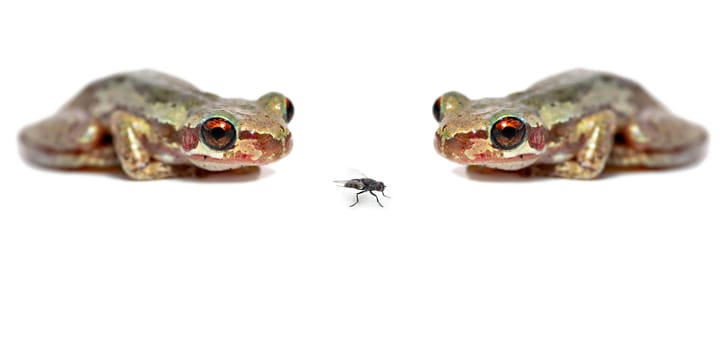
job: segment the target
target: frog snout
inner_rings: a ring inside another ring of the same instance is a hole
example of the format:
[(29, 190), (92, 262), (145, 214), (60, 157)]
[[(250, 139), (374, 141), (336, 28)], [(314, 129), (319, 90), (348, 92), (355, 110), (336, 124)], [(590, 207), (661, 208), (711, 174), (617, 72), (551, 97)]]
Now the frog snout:
[(291, 133), (287, 132), (283, 135), (273, 135), (269, 133), (259, 132), (251, 130), (243, 130), (238, 133), (239, 142), (246, 151), (256, 154), (261, 162), (267, 162), (279, 159), (287, 154), (291, 150), (292, 142)]
[(488, 134), (486, 130), (477, 130), (475, 131), (459, 132), (451, 134), (440, 133), (440, 130), (435, 136), (435, 145), (438, 152), (447, 158), (460, 163), (469, 163), (477, 160), (477, 153), (484, 153), (488, 149), (487, 144)]

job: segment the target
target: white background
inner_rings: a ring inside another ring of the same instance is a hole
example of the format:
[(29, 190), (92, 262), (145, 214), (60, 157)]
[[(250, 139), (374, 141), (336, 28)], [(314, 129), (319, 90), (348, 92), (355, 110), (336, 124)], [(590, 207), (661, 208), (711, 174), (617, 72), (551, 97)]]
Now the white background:
[[(391, 2), (270, 2), (230, 5), (208, 1), (192, 5), (127, 1), (116, 3), (29, 2), (4, 6), (0, 13), (2, 129), (2, 222), (0, 238), (0, 349), (703, 349), (724, 349), (724, 240), (721, 226), (723, 97), (722, 11), (706, 2), (687, 1), (675, 6), (632, 2), (527, 2), (395, 4)], [(431, 143), (436, 126), (430, 110), (436, 96), (453, 89), (475, 98), (507, 95), (553, 73), (577, 67), (606, 70), (638, 80), (674, 112), (706, 126), (710, 133), (709, 153), (705, 161), (682, 170), (614, 173), (594, 181), (473, 175), (436, 154)], [(293, 99), (297, 112), (290, 126), (296, 143), (291, 155), (251, 176), (217, 175), (208, 178), (134, 182), (115, 172), (62, 172), (31, 167), (19, 157), (16, 135), (22, 126), (48, 116), (89, 81), (112, 73), (141, 68), (162, 70), (222, 96), (253, 98), (276, 89)], [(358, 207), (349, 208), (355, 193), (330, 182), (352, 176), (355, 168), (389, 185), (382, 209), (366, 194)]]

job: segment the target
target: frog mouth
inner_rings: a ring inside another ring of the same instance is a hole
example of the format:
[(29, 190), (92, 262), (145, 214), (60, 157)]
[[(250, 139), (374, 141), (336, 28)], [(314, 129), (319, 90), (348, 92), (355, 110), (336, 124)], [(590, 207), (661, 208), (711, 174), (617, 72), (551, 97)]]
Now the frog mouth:
[(219, 163), (247, 163), (255, 165), (260, 164), (259, 162), (261, 158), (259, 154), (255, 154), (236, 152), (229, 152), (221, 158), (211, 156), (201, 155), (200, 154), (191, 156), (191, 159), (198, 162)]
[(503, 157), (501, 152), (496, 152), (487, 151), (480, 153), (471, 153), (468, 158), (471, 158), (471, 163), (509, 163), (514, 162), (527, 161), (532, 160), (536, 158), (536, 154), (522, 154), (512, 157)]
[(526, 153), (510, 156), (506, 156), (504, 151), (491, 149), (487, 139), (487, 135), (478, 131), (465, 133), (457, 133), (452, 138), (444, 139), (440, 134), (436, 134), (435, 141), (436, 150), (443, 156), (455, 162), (467, 165), (482, 165), (497, 168), (512, 169), (526, 166), (535, 161), (538, 155), (531, 153)]
[(188, 157), (189, 161), (195, 165), (213, 171), (219, 171), (237, 168), (244, 166), (264, 165), (280, 159), (290, 152), (292, 144), (291, 134), (280, 140), (271, 136), (273, 135), (243, 131), (234, 147), (230, 150), (211, 154), (193, 154)]

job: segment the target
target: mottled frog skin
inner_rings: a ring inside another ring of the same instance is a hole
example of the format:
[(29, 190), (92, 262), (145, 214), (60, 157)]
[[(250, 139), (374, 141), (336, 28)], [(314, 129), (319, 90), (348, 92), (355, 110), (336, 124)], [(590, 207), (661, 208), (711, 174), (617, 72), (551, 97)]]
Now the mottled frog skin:
[(630, 80), (607, 73), (584, 70), (572, 70), (540, 81), (528, 89), (502, 98), (488, 98), (472, 100), (457, 92), (449, 92), (437, 99), (432, 111), (440, 124), (435, 136), (435, 147), (442, 156), (459, 163), (511, 171), (524, 169), (531, 174), (580, 179), (597, 178), (606, 166), (662, 168), (684, 165), (700, 158), (705, 150), (707, 135), (702, 127), (675, 116), (636, 83)]
[(291, 134), (287, 126), (293, 115), (293, 107), (290, 101), (279, 93), (268, 93), (255, 101), (224, 98), (201, 91), (189, 83), (159, 72), (145, 70), (114, 75), (91, 83), (52, 117), (23, 129), (20, 134), (21, 149), (28, 160), (44, 166), (63, 168), (110, 167), (120, 165), (129, 178), (141, 180), (193, 175), (200, 170), (220, 171), (269, 163), (280, 159), (290, 151), (292, 144)]

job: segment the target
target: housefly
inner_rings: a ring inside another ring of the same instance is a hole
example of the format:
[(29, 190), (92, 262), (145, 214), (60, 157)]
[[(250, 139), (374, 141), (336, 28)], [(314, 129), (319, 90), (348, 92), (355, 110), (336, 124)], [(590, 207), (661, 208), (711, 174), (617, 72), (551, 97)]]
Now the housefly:
[(391, 198), (384, 194), (384, 191), (386, 187), (384, 183), (367, 177), (358, 178), (349, 180), (334, 181), (340, 184), (344, 187), (360, 190), (356, 195), (356, 201), (349, 206), (352, 207), (359, 203), (359, 195), (368, 192), (376, 198), (378, 204), (383, 207), (378, 197), (373, 191), (381, 192), (383, 196), (387, 198)]

